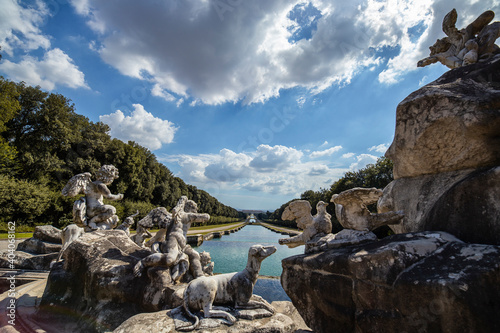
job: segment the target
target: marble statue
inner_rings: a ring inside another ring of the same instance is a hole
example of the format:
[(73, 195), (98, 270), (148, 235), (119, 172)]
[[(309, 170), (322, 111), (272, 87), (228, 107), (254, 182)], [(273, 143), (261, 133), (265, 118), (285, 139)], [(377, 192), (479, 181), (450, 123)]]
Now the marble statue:
[[(60, 261), (64, 252), (73, 241), (77, 239), (84, 234), (84, 229), (80, 227), (79, 227), (75, 224), (71, 224), (67, 226), (61, 231), (62, 247), (55, 262), (56, 262)], [(52, 267), (52, 262), (51, 265)]]
[(211, 257), (209, 252), (204, 251), (200, 253), (200, 260), (204, 274), (207, 276), (209, 276), (213, 275), (214, 266), (214, 262), (211, 261)]
[(215, 304), (230, 305), (237, 309), (267, 309), (271, 314), (275, 313), (274, 308), (266, 301), (261, 297), (253, 294), (253, 289), (258, 277), (262, 261), (277, 251), (275, 246), (252, 245), (249, 250), (247, 264), (244, 271), (217, 275), (206, 277), (203, 276), (191, 281), (188, 285), (184, 292), (183, 306), (184, 310), (190, 318), (194, 320), (194, 324), (176, 329), (182, 331), (191, 331), (199, 327), (200, 321), (198, 317), (192, 312), (203, 310), (203, 316), (206, 318), (214, 317), (226, 319), (230, 325), (236, 323), (236, 317), (225, 311), (211, 308)]
[[(139, 213), (139, 211), (136, 212), (136, 213), (128, 217), (117, 227), (115, 228), (118, 230), (123, 230), (130, 238), (130, 228), (134, 223), (134, 217), (138, 215)], [(148, 236), (151, 237), (151, 236), (152, 235)]]
[(139, 246), (142, 247), (147, 247), (146, 243), (145, 245), (145, 240), (148, 238), (152, 238), (153, 236), (149, 231), (149, 230), (138, 224), (137, 229), (136, 227), (136, 232), (134, 235), (130, 236), (131, 240)]
[(119, 221), (115, 207), (103, 203), (104, 198), (111, 200), (119, 200), (123, 199), (123, 194), (112, 194), (108, 187), (113, 181), (118, 178), (118, 169), (112, 165), (104, 165), (97, 172), (95, 181), (91, 181), (91, 174), (87, 172), (73, 176), (62, 190), (62, 195), (72, 197), (81, 194), (86, 195), (75, 201), (73, 208), (73, 219), (74, 223), (83, 228), (87, 231), (99, 229), (106, 230), (113, 229)]
[[(159, 232), (160, 236), (159, 239), (165, 238), (163, 241), (152, 244), (151, 247), (153, 252), (158, 252), (152, 254), (138, 262), (134, 268), (134, 276), (141, 276), (144, 269), (151, 267), (165, 267), (171, 269), (171, 274), (173, 282), (179, 282), (184, 275), (190, 270), (194, 278), (204, 276), (199, 253), (193, 249), (187, 243), (187, 232), (192, 222), (208, 222), (211, 217), (207, 214), (197, 213), (197, 204), (183, 195), (173, 209), (171, 219), (164, 208), (157, 208), (155, 212), (149, 212), (151, 222), (158, 214), (158, 223), (161, 228)], [(139, 225), (148, 225), (149, 218), (144, 223), (139, 222)]]
[(302, 233), (296, 236), (288, 238), (279, 239), (279, 245), (287, 245), (290, 249), (305, 244), (314, 237), (321, 234), (327, 234), (331, 232), (332, 226), (330, 219), (331, 215), (327, 213), (326, 208), (328, 204), (322, 201), (318, 202), (317, 207), (317, 214), (314, 216), (311, 215), (311, 204), (306, 200), (298, 200), (290, 203), (285, 209), (282, 215), (282, 220), (296, 220), (298, 228), (303, 229)]
[(381, 214), (371, 213), (366, 205), (375, 204), (383, 194), (382, 190), (374, 188), (353, 188), (332, 196), (331, 200), (335, 205), (335, 210), (336, 216), (339, 222), (344, 228), (361, 231), (370, 231), (384, 225), (395, 224), (399, 223), (404, 216), (403, 211), (380, 213)]
[(438, 62), (442, 63), (451, 69), (469, 65), (489, 58), (500, 48), (495, 44), (496, 39), (500, 37), (500, 22), (496, 22), (489, 24), (493, 19), (495, 15), (493, 11), (486, 11), (464, 29), (458, 30), (455, 25), (457, 20), (457, 11), (454, 9), (447, 14), (443, 20), (442, 28), (447, 37), (437, 40), (435, 44), (430, 47), (430, 56), (419, 61), (417, 67), (423, 67)]

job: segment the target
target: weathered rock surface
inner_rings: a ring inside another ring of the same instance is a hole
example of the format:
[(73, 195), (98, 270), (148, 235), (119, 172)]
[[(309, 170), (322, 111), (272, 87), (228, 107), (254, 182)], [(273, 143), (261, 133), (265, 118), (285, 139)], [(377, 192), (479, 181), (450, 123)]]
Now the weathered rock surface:
[(293, 256), (283, 260), (282, 285), (308, 326), (317, 333), (326, 332), (497, 332), (500, 328), (500, 246), (467, 244), (444, 232), (422, 232), (389, 236), (377, 242), (347, 247), (314, 254)]
[[(201, 325), (202, 332), (221, 333), (225, 332), (252, 333), (289, 333), (297, 331), (300, 329), (307, 329), (303, 322), (297, 314), (296, 309), (292, 306), (290, 302), (273, 302), (272, 305), (276, 308), (277, 312), (274, 316), (251, 320), (239, 319), (233, 326), (228, 326), (221, 324), (219, 319), (211, 318), (201, 320)], [(117, 328), (113, 333), (143, 332), (166, 333), (177, 332), (176, 328), (176, 321), (181, 321), (177, 318), (182, 317), (182, 310), (176, 309), (151, 313), (143, 313), (130, 318)], [(241, 313), (250, 311), (242, 309)], [(294, 322), (295, 318), (299, 322)]]
[[(87, 233), (71, 243), (63, 255), (64, 261), (55, 264), (50, 273), (45, 291), (41, 301), (42, 311), (55, 311), (62, 307), (80, 317), (80, 329), (87, 332), (112, 330), (128, 318), (136, 314), (144, 311), (143, 306), (145, 287), (149, 282), (147, 276), (136, 278), (133, 274), (133, 267), (138, 261), (152, 253), (138, 246), (121, 230), (110, 230)], [(162, 304), (166, 303), (159, 299), (157, 303)], [(165, 297), (161, 293), (158, 298)]]
[(400, 224), (389, 227), (397, 233), (415, 232), (423, 230), (440, 230), (448, 232), (467, 242), (500, 245), (500, 167), (475, 170), (465, 170), (408, 178), (400, 178), (390, 183), (384, 190), (384, 195), (378, 206), (379, 211), (404, 210), (405, 216)]
[(496, 56), (492, 60), (451, 70), (435, 81), (417, 90), (400, 103), (397, 108), (395, 137), (393, 143), (385, 155), (394, 162), (394, 179), (461, 170), (500, 166), (500, 56)]
[(36, 254), (45, 254), (57, 252), (61, 251), (62, 245), (48, 242), (32, 237), (18, 244), (17, 251), (22, 251), (31, 253)]
[[(29, 253), (21, 251), (13, 251), (13, 258), (8, 251), (0, 252), (0, 268), (11, 268), (11, 262), (16, 269), (37, 270), (49, 270), (51, 261), (55, 259), (58, 254), (54, 252), (54, 253), (36, 255)], [(12, 262), (10, 259), (12, 258)]]
[(39, 226), (35, 227), (35, 230), (33, 234), (33, 238), (39, 239), (39, 240), (51, 243), (62, 244), (61, 231), (61, 230), (57, 228), (50, 225), (47, 225), (43, 226)]

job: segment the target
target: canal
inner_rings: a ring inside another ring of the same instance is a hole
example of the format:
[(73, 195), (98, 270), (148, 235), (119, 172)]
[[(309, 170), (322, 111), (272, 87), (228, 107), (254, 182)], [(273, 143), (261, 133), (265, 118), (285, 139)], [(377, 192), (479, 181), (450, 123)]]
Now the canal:
[(199, 252), (205, 251), (209, 252), (214, 263), (214, 273), (225, 273), (241, 271), (245, 268), (247, 261), (249, 248), (254, 244), (269, 245), (274, 245), (277, 249), (276, 253), (263, 260), (259, 276), (266, 276), (275, 278), (260, 278), (255, 286), (254, 293), (263, 297), (268, 301), (290, 300), (282, 288), (279, 280), (282, 270), (281, 260), (287, 257), (304, 253), (304, 246), (300, 246), (296, 248), (290, 249), (287, 246), (278, 244), (278, 239), (290, 237), (269, 230), (259, 225), (247, 225), (237, 232), (222, 236), (221, 238), (204, 241), (202, 245), (194, 248)]

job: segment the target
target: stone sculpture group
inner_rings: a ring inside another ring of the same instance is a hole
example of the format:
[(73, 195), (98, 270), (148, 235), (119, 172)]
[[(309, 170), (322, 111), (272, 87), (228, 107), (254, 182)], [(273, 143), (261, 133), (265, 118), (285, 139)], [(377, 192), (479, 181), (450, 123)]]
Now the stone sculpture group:
[(469, 65), (490, 58), (499, 48), (495, 43), (496, 39), (500, 37), (500, 22), (496, 22), (489, 24), (493, 19), (495, 14), (491, 11), (486, 11), (464, 29), (458, 30), (455, 25), (457, 21), (457, 11), (454, 9), (445, 16), (443, 21), (442, 28), (447, 37), (437, 40), (435, 44), (430, 47), (430, 56), (419, 61), (417, 67), (424, 67), (433, 63), (439, 62), (451, 69)]
[[(460, 328), (461, 317), (453, 317), (455, 302), (470, 299), (468, 285), (459, 284), (466, 276), (472, 290), (479, 290), (494, 310), (500, 308), (491, 301), (500, 297), (498, 270), (500, 248), (488, 245), (467, 244), (441, 230), (449, 231), (467, 241), (478, 241), (487, 244), (500, 244), (499, 229), (500, 149), (498, 144), (499, 122), (498, 110), (491, 110), (490, 105), (498, 105), (498, 92), (488, 85), (466, 86), (480, 80), (473, 76), (485, 72), (497, 75), (492, 79), (498, 81), (499, 49), (495, 42), (500, 35), (500, 22), (491, 23), (495, 13), (486, 11), (464, 29), (456, 29), (457, 13), (454, 8), (443, 20), (443, 30), (447, 36), (430, 47), (431, 55), (417, 63), (420, 68), (438, 61), (452, 69), (475, 64), (473, 75), (459, 68), (459, 74), (445, 74), (439, 81), (447, 88), (422, 88), (398, 106), (396, 136), (387, 154), (394, 162), (394, 181), (383, 190), (374, 188), (354, 188), (332, 196), (336, 218), (344, 229), (332, 235), (331, 215), (326, 210), (328, 203), (321, 201), (316, 206), (317, 214), (312, 216), (310, 203), (305, 200), (292, 201), (282, 213), (282, 220), (295, 220), (303, 232), (293, 237), (280, 239), (279, 244), (292, 248), (305, 244), (305, 255), (283, 259), (282, 285), (312, 329), (320, 331), (336, 330), (340, 331), (369, 330), (390, 318), (387, 331), (399, 331), (401, 325), (411, 325), (412, 307), (397, 297), (401, 290), (411, 285), (410, 293), (417, 299), (421, 289), (434, 291), (458, 285), (459, 293), (448, 299), (449, 291), (439, 293), (443, 298), (441, 320), (451, 327)], [(122, 200), (124, 194), (112, 194), (108, 187), (118, 176), (117, 167), (105, 165), (96, 173), (96, 180), (87, 172), (73, 176), (62, 191), (63, 195), (72, 197), (83, 194), (73, 205), (73, 224), (61, 231), (62, 246), (57, 263), (73, 243), (86, 232), (95, 233), (90, 239), (98, 243), (111, 228), (124, 232), (109, 231), (114, 240), (123, 232), (135, 250), (127, 252), (127, 260), (133, 261), (133, 266), (122, 265), (120, 269), (129, 271), (129, 282), (145, 281), (153, 286), (150, 300), (163, 297), (165, 283), (175, 287), (183, 286), (177, 313), (184, 312), (187, 321), (175, 325), (176, 331), (190, 331), (202, 328), (202, 318), (221, 318), (230, 326), (237, 321), (236, 309), (263, 309), (271, 317), (276, 310), (261, 297), (253, 294), (262, 261), (277, 251), (275, 246), (253, 245), (249, 250), (246, 268), (239, 272), (213, 275), (214, 265), (208, 252), (197, 253), (187, 242), (187, 232), (193, 222), (208, 222), (210, 215), (198, 213), (197, 204), (183, 195), (170, 213), (163, 207), (155, 208), (137, 223), (136, 234), (130, 235), (130, 228), (139, 212), (128, 217), (117, 227), (119, 220), (114, 206), (104, 204), (103, 199)], [(493, 232), (469, 232), (465, 220), (450, 210), (457, 206), (455, 199), (467, 196), (462, 193), (476, 193), (477, 201), (468, 211), (473, 211), (475, 219), (482, 218), (475, 228)], [(373, 230), (382, 226), (389, 226), (396, 232), (409, 234), (391, 236), (379, 241)], [(446, 90), (446, 100), (452, 100), (450, 105), (435, 110), (435, 94), (439, 89)], [(453, 265), (434, 265), (431, 269), (418, 269), (429, 261), (442, 262), (448, 260), (443, 251), (452, 252)], [(492, 295), (485, 293), (476, 274), (490, 274)], [(483, 322), (473, 310), (463, 323), (482, 327)], [(445, 132), (465, 133), (450, 144), (440, 136)], [(337, 290), (339, 294), (325, 295), (322, 289), (311, 285), (314, 281)], [(458, 123), (454, 131), (441, 131), (441, 123), (452, 124)], [(470, 90), (481, 93), (469, 100), (461, 95)], [(443, 270), (445, 278), (434, 277), (434, 266)], [(456, 273), (454, 265), (465, 261), (467, 265)], [(454, 102), (447, 91), (455, 91), (460, 97)], [(378, 213), (369, 212), (368, 206), (376, 203)], [(147, 230), (156, 226), (160, 229), (154, 236)], [(439, 141), (439, 149), (431, 149), (435, 141)], [(314, 307), (322, 308), (315, 314)], [(484, 193), (483, 184), (490, 193)], [(137, 251), (141, 254), (131, 259)]]

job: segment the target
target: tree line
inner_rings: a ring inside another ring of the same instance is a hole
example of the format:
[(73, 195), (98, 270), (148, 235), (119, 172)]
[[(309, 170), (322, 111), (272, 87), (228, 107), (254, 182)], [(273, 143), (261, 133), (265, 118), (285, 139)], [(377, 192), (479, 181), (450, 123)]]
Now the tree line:
[[(312, 215), (316, 215), (316, 205), (320, 200), (330, 204), (327, 207), (327, 211), (332, 217), (332, 232), (335, 233), (343, 229), (336, 217), (334, 204), (329, 202), (333, 194), (338, 194), (346, 190), (356, 187), (360, 187), (369, 188), (373, 187), (382, 189), (390, 183), (393, 179), (393, 164), (391, 160), (384, 157), (380, 157), (375, 164), (370, 164), (363, 168), (357, 171), (346, 172), (343, 177), (333, 183), (329, 189), (322, 188), (318, 191), (308, 190), (301, 194), (300, 199), (305, 200), (309, 201), (312, 207)], [(259, 214), (259, 218), (281, 225), (291, 227), (296, 227), (295, 221), (283, 221), (281, 217), (284, 210), (291, 202), (299, 199), (294, 199), (282, 205), (282, 206), (273, 212)], [(376, 211), (376, 207), (372, 206), (368, 208), (372, 211)]]
[(62, 197), (61, 190), (72, 176), (84, 172), (91, 172), (93, 177), (102, 164), (113, 164), (119, 169), (119, 177), (109, 187), (113, 193), (123, 193), (125, 200), (113, 202), (119, 216), (123, 218), (140, 210), (139, 219), (153, 208), (161, 206), (171, 210), (183, 194), (198, 203), (199, 211), (214, 216), (228, 217), (234, 220), (241, 217), (237, 210), (221, 203), (206, 192), (186, 183), (182, 179), (175, 177), (167, 167), (157, 161), (156, 156), (146, 148), (132, 141), (125, 143), (117, 139), (112, 139), (109, 134), (110, 127), (101, 122), (93, 122), (84, 116), (76, 113), (72, 101), (60, 94), (44, 92), (38, 87), (29, 86), (22, 82), (16, 83), (0, 77), (0, 222), (15, 221), (20, 225), (49, 224), (61, 227), (71, 222), (72, 206), (75, 199)]

